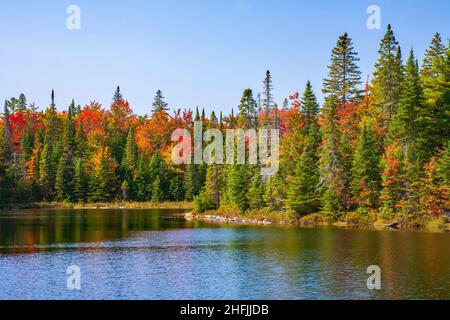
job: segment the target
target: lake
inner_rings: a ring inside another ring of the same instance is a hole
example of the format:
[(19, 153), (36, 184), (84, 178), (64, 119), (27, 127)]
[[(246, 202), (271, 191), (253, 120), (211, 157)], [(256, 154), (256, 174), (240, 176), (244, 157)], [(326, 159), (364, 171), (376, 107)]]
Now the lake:
[[(397, 299), (450, 299), (450, 233), (439, 233), (321, 228), (315, 229), (288, 227), (222, 226), (195, 221), (185, 221), (182, 210), (39, 210), (4, 211), (0, 213), (0, 299)], [(381, 267), (381, 290), (368, 290), (367, 285), (367, 268), (372, 265)], [(79, 266), (82, 290), (68, 290), (66, 269), (71, 266)]]

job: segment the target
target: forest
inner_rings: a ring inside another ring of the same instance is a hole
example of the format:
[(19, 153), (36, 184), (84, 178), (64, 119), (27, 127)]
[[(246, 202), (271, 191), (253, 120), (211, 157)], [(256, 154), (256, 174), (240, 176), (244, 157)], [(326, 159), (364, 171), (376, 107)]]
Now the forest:
[[(260, 93), (246, 88), (230, 115), (212, 112), (209, 116), (201, 109), (170, 109), (162, 92), (158, 89), (148, 115), (136, 115), (118, 86), (109, 107), (94, 101), (83, 107), (73, 102), (68, 106), (55, 106), (55, 92), (51, 92), (48, 107), (42, 109), (27, 101), (25, 94), (6, 100), (0, 125), (0, 207), (13, 207), (19, 204), (49, 202), (63, 202), (67, 203), (192, 201), (197, 212), (218, 210), (243, 213), (256, 212), (287, 213), (295, 217), (313, 216), (336, 220), (346, 216), (383, 221), (424, 217), (439, 217), (450, 209), (450, 41), (443, 41), (439, 32), (434, 35), (422, 61), (417, 58), (411, 48), (404, 56), (390, 25), (379, 45), (379, 55), (374, 74), (363, 80), (359, 66), (359, 58), (349, 34), (341, 35), (331, 53), (327, 76), (321, 88), (313, 88), (309, 81), (301, 92), (294, 93), (279, 103), (275, 101), (271, 74), (267, 70)], [(203, 129), (268, 128), (280, 129), (280, 167), (278, 173), (269, 177), (261, 176), (258, 165), (218, 164), (192, 164), (174, 165), (171, 160), (172, 147), (171, 134), (177, 127), (193, 131), (193, 121), (203, 121)], [(314, 91), (321, 90), (325, 96), (324, 105), (319, 105)]]

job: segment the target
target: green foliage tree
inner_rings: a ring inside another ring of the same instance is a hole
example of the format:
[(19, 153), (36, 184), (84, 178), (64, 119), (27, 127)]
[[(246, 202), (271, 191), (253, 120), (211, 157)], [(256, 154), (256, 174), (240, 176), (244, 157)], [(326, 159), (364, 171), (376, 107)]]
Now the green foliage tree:
[(361, 92), (360, 86), (361, 84), (361, 73), (357, 64), (359, 60), (357, 54), (354, 50), (352, 39), (346, 33), (339, 37), (337, 44), (332, 50), (331, 61), (329, 68), (328, 78), (324, 79), (323, 86), (323, 93), (327, 95), (334, 95), (340, 104), (344, 105), (348, 102), (358, 99)]
[(319, 191), (319, 186), (320, 176), (318, 166), (318, 148), (320, 140), (317, 126), (310, 126), (306, 144), (303, 153), (297, 163), (296, 170), (292, 180), (289, 184), (286, 203), (288, 208), (292, 210), (299, 216), (310, 214), (320, 211), (321, 203), (321, 195)]
[(355, 151), (355, 155), (353, 159), (351, 189), (354, 197), (359, 205), (363, 207), (367, 206), (375, 208), (378, 203), (378, 199), (381, 182), (380, 157), (377, 149), (376, 142), (371, 126), (371, 122), (367, 119), (362, 122), (359, 140)]
[(391, 25), (388, 25), (386, 33), (380, 43), (379, 58), (375, 66), (376, 69), (373, 76), (373, 85), (374, 107), (378, 108), (379, 118), (383, 126), (388, 127), (391, 120), (397, 111), (400, 99), (403, 71), (401, 55), (401, 50), (395, 38)]

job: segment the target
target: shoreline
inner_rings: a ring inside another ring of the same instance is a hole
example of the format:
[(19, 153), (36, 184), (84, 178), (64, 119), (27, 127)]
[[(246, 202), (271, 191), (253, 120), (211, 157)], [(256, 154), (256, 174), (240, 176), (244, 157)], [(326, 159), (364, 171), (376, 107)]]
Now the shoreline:
[(373, 223), (349, 223), (345, 221), (325, 222), (306, 222), (299, 220), (293, 219), (289, 221), (283, 220), (269, 221), (271, 220), (266, 218), (262, 219), (246, 217), (235, 215), (220, 214), (216, 213), (212, 214), (196, 214), (192, 212), (189, 212), (184, 216), (187, 221), (200, 221), (222, 225), (230, 225), (243, 226), (247, 225), (252, 226), (275, 226), (286, 227), (309, 228), (331, 227), (343, 229), (361, 229), (384, 230), (410, 231), (433, 232), (450, 233), (450, 221), (447, 217), (447, 222), (443, 223), (439, 218), (432, 219), (428, 221), (428, 224), (424, 223), (421, 224), (410, 221), (387, 223), (381, 223), (377, 222)]
[(431, 218), (427, 217), (415, 219), (396, 221), (392, 221), (388, 223), (384, 223), (368, 221), (345, 221), (345, 218), (336, 221), (328, 220), (315, 214), (296, 219), (291, 217), (286, 212), (280, 213), (268, 212), (256, 214), (248, 214), (246, 215), (238, 214), (232, 210), (225, 212), (217, 210), (213, 211), (208, 211), (203, 214), (194, 213), (193, 208), (193, 202), (164, 202), (160, 203), (150, 202), (123, 202), (101, 203), (82, 203), (76, 204), (61, 202), (41, 203), (30, 203), (26, 204), (12, 205), (6, 208), (0, 208), (0, 213), (4, 210), (52, 209), (67, 209), (84, 210), (95, 209), (99, 210), (122, 209), (163, 209), (186, 210), (184, 217), (187, 221), (202, 221), (222, 225), (242, 225), (265, 226), (304, 227), (310, 228), (329, 227), (348, 229), (402, 230), (417, 231), (444, 232), (445, 233), (450, 232), (450, 217), (446, 216), (436, 217)]
[(159, 203), (151, 202), (122, 202), (100, 203), (74, 203), (56, 202), (44, 203), (40, 202), (38, 203), (32, 203), (13, 205), (4, 208), (0, 208), (0, 213), (1, 210), (40, 209), (78, 209), (82, 210), (91, 209), (98, 209), (102, 210), (111, 209), (168, 209), (193, 210), (193, 202), (163, 202)]

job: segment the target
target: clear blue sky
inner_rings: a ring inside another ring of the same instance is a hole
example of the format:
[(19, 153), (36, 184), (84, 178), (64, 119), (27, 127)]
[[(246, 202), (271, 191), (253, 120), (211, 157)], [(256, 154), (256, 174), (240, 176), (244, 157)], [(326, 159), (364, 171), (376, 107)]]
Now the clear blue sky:
[[(412, 46), (420, 59), (434, 34), (438, 30), (445, 41), (450, 35), (450, 0), (341, 0), (285, 0), (273, 1), (251, 0), (168, 0), (163, 1), (43, 0), (30, 1), (14, 0), (1, 0), (0, 5), (0, 98), (3, 100), (24, 92), (30, 102), (34, 101), (42, 108), (49, 104), (51, 88), (55, 88), (57, 107), (65, 110), (73, 97), (81, 106), (94, 99), (108, 107), (116, 85), (120, 84), (122, 92), (137, 114), (148, 113), (156, 90), (161, 88), (171, 108), (203, 106), (209, 113), (212, 109), (228, 112), (238, 104), (244, 88), (251, 88), (256, 92), (261, 91), (264, 74), (267, 68), (272, 72), (276, 101), (280, 103), (288, 95), (304, 88), (306, 81), (310, 79), (319, 98), (323, 78), (326, 74), (331, 50), (340, 34), (349, 32), (361, 57), (360, 66), (364, 76), (371, 74), (378, 55), (377, 50), (387, 24), (391, 23), (405, 56)], [(382, 30), (370, 30), (366, 28), (367, 7), (372, 4), (380, 5), (382, 15)], [(71, 3), (81, 7), (81, 30), (69, 31), (66, 27), (66, 9)]]

